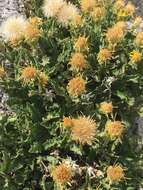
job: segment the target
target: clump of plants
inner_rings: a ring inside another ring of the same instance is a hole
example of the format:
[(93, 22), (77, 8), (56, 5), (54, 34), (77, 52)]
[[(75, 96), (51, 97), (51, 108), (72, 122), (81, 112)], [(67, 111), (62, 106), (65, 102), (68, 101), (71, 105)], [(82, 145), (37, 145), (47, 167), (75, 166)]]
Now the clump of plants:
[(141, 186), (142, 180), (142, 151), (138, 144), (139, 140), (136, 131), (135, 120), (142, 112), (143, 76), (143, 39), (142, 18), (135, 14), (136, 7), (131, 3), (120, 0), (111, 1), (109, 0), (81, 0), (77, 1), (55, 0), (33, 0), (26, 6), (31, 8), (28, 11), (29, 18), (17, 15), (11, 16), (1, 24), (0, 31), (2, 36), (1, 45), (1, 49), (0, 84), (2, 89), (8, 96), (7, 104), (10, 110), (0, 115), (0, 185), (3, 190), (113, 190), (136, 190)]

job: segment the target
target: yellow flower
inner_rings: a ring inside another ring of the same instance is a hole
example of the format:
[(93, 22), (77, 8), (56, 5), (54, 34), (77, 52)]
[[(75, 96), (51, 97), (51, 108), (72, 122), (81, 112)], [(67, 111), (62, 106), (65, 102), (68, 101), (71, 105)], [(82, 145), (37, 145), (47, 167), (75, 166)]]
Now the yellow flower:
[(107, 31), (106, 35), (107, 41), (111, 44), (116, 44), (120, 42), (123, 38), (124, 37), (124, 33), (122, 29), (120, 27), (114, 26), (116, 27), (109, 28)]
[(142, 18), (139, 16), (137, 17), (136, 17), (133, 23), (133, 26), (131, 27), (135, 28), (139, 27), (142, 22)]
[(57, 16), (61, 10), (61, 8), (67, 3), (63, 0), (44, 0), (43, 11), (44, 14), (47, 18), (52, 17), (57, 17)]
[(83, 145), (86, 144), (91, 145), (93, 142), (95, 137), (96, 131), (96, 125), (95, 121), (90, 118), (90, 117), (81, 116), (76, 119), (73, 119), (73, 125), (71, 129), (71, 138), (75, 141)]
[(103, 8), (99, 7), (95, 7), (91, 13), (91, 15), (95, 21), (98, 21), (102, 19), (104, 15), (104, 11)]
[(68, 128), (72, 126), (72, 119), (69, 117), (64, 117), (63, 120), (63, 126), (64, 128)]
[(37, 27), (42, 23), (42, 19), (38, 17), (34, 16), (36, 17), (30, 17), (29, 19), (29, 23)]
[(128, 3), (125, 7), (124, 11), (126, 16), (133, 16), (133, 15), (135, 12), (135, 6), (130, 2), (128, 2)]
[(22, 71), (21, 75), (21, 79), (22, 79), (27, 82), (28, 81), (29, 81), (36, 78), (37, 76), (37, 71), (34, 67), (30, 66), (25, 67)]
[(112, 102), (108, 103), (109, 102), (102, 102), (100, 105), (100, 111), (104, 113), (105, 114), (107, 114), (112, 113), (113, 109), (113, 107)]
[(68, 3), (64, 5), (60, 11), (57, 17), (58, 22), (62, 24), (64, 26), (68, 26), (68, 25), (73, 23), (74, 22), (76, 17), (79, 15), (79, 11), (77, 7), (74, 5), (70, 3)]
[(4, 78), (6, 74), (4, 68), (2, 67), (0, 67), (0, 79), (3, 79)]
[(126, 31), (127, 27), (127, 23), (123, 21), (118, 21), (115, 25), (115, 27), (119, 28), (123, 31)]
[(105, 48), (101, 49), (97, 56), (98, 61), (100, 64), (105, 63), (112, 58), (112, 55), (109, 49)]
[(84, 12), (88, 12), (92, 11), (96, 4), (96, 1), (94, 0), (81, 0), (80, 4), (82, 12), (83, 11)]
[(52, 171), (51, 175), (55, 183), (62, 185), (62, 186), (67, 184), (67, 183), (71, 181), (72, 175), (72, 168), (68, 165), (63, 163), (59, 165), (55, 167), (56, 168)]
[(25, 19), (21, 16), (17, 17), (19, 16), (12, 16), (10, 17), (0, 25), (2, 26), (0, 27), (2, 36), (7, 42), (11, 42), (11, 40), (18, 41), (18, 42), (22, 40), (23, 38), (23, 32), (25, 29), (27, 23)]
[(119, 121), (109, 121), (106, 123), (105, 130), (105, 131), (110, 138), (112, 139), (116, 138), (120, 138), (123, 133), (124, 129), (124, 128), (123, 124)]
[(125, 4), (124, 0), (117, 0), (114, 5), (115, 12), (116, 11), (117, 11), (124, 8)]
[(37, 26), (30, 23), (27, 23), (24, 33), (25, 39), (27, 42), (32, 42), (36, 40), (40, 37), (41, 33)]
[(86, 61), (83, 54), (81, 53), (77, 53), (73, 54), (73, 55), (69, 63), (71, 66), (73, 70), (81, 71), (87, 67), (86, 62)]
[(47, 85), (48, 81), (48, 77), (45, 73), (41, 72), (38, 74), (39, 84), (40, 82), (41, 86), (45, 87)]
[(84, 23), (83, 22), (81, 15), (77, 14), (73, 17), (71, 24), (76, 27), (80, 26)]
[(74, 78), (69, 81), (67, 88), (68, 92), (71, 97), (77, 97), (81, 95), (86, 91), (85, 86), (86, 88), (86, 81), (80, 76), (78, 76)]
[(136, 45), (140, 47), (141, 46), (143, 46), (143, 32), (139, 32), (136, 37), (135, 41)]
[(77, 51), (81, 51), (89, 49), (88, 48), (88, 38), (87, 38), (84, 36), (80, 36), (79, 38), (75, 40), (75, 44), (74, 47)]
[(131, 63), (132, 62), (136, 62), (134, 63), (141, 61), (142, 57), (141, 53), (135, 50), (133, 50), (130, 54)]
[(107, 169), (107, 177), (110, 182), (111, 183), (119, 181), (124, 178), (124, 172), (122, 167), (118, 165), (114, 165), (116, 166), (109, 166)]

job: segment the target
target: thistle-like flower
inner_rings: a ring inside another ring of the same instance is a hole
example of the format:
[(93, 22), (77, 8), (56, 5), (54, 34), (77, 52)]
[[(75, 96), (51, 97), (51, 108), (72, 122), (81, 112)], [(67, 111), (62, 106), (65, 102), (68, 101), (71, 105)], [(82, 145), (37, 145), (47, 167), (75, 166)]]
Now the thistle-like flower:
[(52, 171), (51, 175), (55, 183), (56, 183), (63, 186), (67, 184), (67, 183), (71, 181), (72, 175), (72, 168), (68, 165), (63, 163), (59, 165), (55, 167), (56, 168)]
[(39, 84), (43, 87), (45, 87), (48, 83), (48, 77), (45, 73), (41, 72), (39, 72), (38, 75)]
[(122, 167), (118, 165), (114, 165), (116, 166), (109, 166), (107, 169), (107, 178), (110, 182), (111, 183), (119, 181), (123, 179), (124, 177), (124, 172)]
[(72, 127), (72, 123), (73, 125), (72, 120), (70, 117), (64, 117), (63, 119), (63, 123), (62, 123), (64, 128), (67, 128)]
[(81, 53), (77, 53), (73, 54), (73, 55), (69, 63), (70, 64), (72, 69), (74, 70), (81, 71), (87, 67), (86, 59), (85, 58), (83, 54)]
[(123, 37), (124, 37), (124, 33), (122, 29), (119, 27), (115, 26), (113, 27), (108, 29), (106, 35), (107, 41), (111, 44), (116, 44), (122, 41)]
[(81, 0), (80, 5), (82, 11), (85, 12), (89, 12), (93, 10), (93, 9), (96, 5), (96, 1), (94, 0)]
[(70, 3), (66, 3), (61, 9), (59, 13), (57, 18), (58, 22), (62, 24), (64, 26), (68, 26), (69, 24), (73, 24), (73, 21), (74, 23), (76, 17), (79, 15), (79, 11), (78, 8), (74, 5)]
[(44, 14), (47, 18), (52, 17), (57, 17), (57, 16), (61, 10), (61, 8), (67, 3), (63, 0), (53, 0), (55, 1), (51, 0), (44, 0), (43, 11)]
[(75, 40), (75, 42), (74, 46), (75, 50), (76, 50), (80, 52), (84, 50), (88, 50), (88, 38), (85, 37), (85, 36), (81, 36)]
[(100, 7), (95, 7), (91, 13), (92, 18), (97, 22), (101, 20), (103, 18), (104, 14), (104, 9)]
[(112, 54), (110, 50), (106, 48), (102, 48), (104, 49), (101, 49), (97, 56), (98, 62), (101, 64), (105, 63), (111, 59), (112, 58)]
[(0, 28), (2, 37), (8, 42), (13, 42), (13, 41), (18, 43), (18, 42), (22, 40), (24, 36), (23, 37), (23, 32), (25, 29), (27, 22), (22, 16), (12, 16), (10, 17), (2, 23), (1, 27)]
[(113, 109), (113, 107), (112, 102), (108, 103), (109, 102), (102, 102), (100, 105), (100, 110), (102, 113), (107, 114), (112, 113)]
[(31, 66), (28, 66), (24, 68), (21, 73), (21, 77), (20, 78), (26, 82), (30, 81), (31, 80), (36, 78), (37, 77), (37, 73), (38, 73), (36, 69), (37, 68), (35, 68)]
[(116, 138), (120, 138), (122, 136), (124, 129), (124, 125), (119, 121), (109, 121), (106, 123), (105, 130), (105, 131), (110, 138), (112, 139)]
[(130, 54), (130, 58), (131, 62), (136, 63), (142, 60), (142, 55), (139, 51), (133, 50)]
[(89, 117), (81, 116), (76, 119), (72, 119), (73, 123), (73, 125), (71, 129), (71, 138), (75, 141), (83, 145), (86, 144), (91, 145), (93, 142), (95, 137), (96, 131), (96, 124), (94, 120)]
[(68, 92), (71, 97), (75, 98), (83, 94), (86, 90), (86, 81), (80, 76), (78, 76), (74, 78), (69, 81), (67, 88)]

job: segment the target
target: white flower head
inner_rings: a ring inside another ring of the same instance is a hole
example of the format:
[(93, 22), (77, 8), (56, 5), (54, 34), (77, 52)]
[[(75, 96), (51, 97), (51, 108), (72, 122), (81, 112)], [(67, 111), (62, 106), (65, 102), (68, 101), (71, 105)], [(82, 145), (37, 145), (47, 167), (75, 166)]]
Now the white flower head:
[(20, 15), (21, 16), (12, 16), (8, 18), (6, 19), (8, 20), (3, 21), (3, 22), (0, 27), (0, 33), (5, 40), (8, 41), (12, 39), (20, 39), (23, 35), (27, 22), (24, 18), (24, 17)]
[(56, 17), (60, 11), (61, 9), (66, 3), (64, 0), (45, 0), (44, 3), (43, 8), (43, 12), (44, 14), (47, 18), (52, 17)]
[(70, 22), (74, 21), (75, 18), (78, 14), (79, 16), (79, 11), (77, 7), (74, 5), (70, 3), (66, 3), (62, 8), (58, 15), (58, 18), (57, 18), (59, 22), (60, 23), (65, 26), (68, 26)]

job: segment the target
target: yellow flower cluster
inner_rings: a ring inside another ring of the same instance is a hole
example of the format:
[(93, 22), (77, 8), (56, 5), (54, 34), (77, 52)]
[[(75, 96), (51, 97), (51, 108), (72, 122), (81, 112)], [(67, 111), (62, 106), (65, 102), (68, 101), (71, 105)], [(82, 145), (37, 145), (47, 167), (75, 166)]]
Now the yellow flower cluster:
[(87, 67), (86, 60), (83, 54), (81, 53), (74, 53), (69, 63), (70, 64), (72, 69), (77, 71), (81, 71)]
[(81, 0), (80, 5), (82, 11), (85, 12), (89, 12), (93, 10), (96, 5), (96, 0)]
[(74, 139), (74, 141), (83, 145), (86, 144), (91, 145), (93, 143), (96, 133), (96, 122), (92, 119), (89, 117), (83, 116), (79, 116), (79, 117), (75, 119), (76, 118), (64, 117), (63, 122), (63, 127), (67, 129), (70, 129), (71, 131), (71, 137), (73, 141)]
[(97, 56), (97, 59), (100, 64), (106, 63), (108, 61), (112, 58), (112, 54), (110, 50), (106, 48), (102, 48), (104, 49), (101, 49)]
[(121, 16), (121, 18), (132, 17), (134, 15), (135, 11), (135, 6), (130, 2), (126, 3), (128, 4), (126, 6), (124, 0), (117, 0), (114, 5), (114, 11), (120, 19)]
[(51, 175), (55, 183), (56, 183), (63, 186), (67, 184), (69, 181), (70, 183), (70, 181), (72, 177), (72, 168), (68, 165), (64, 163), (63, 163), (59, 165), (55, 167), (56, 168), (52, 171)]
[(107, 103), (109, 102), (102, 102), (100, 105), (100, 111), (105, 114), (107, 114), (112, 113), (113, 109), (113, 107), (112, 102)]
[(58, 19), (56, 20), (64, 26), (68, 26), (71, 22), (72, 23), (76, 25), (80, 24), (81, 22), (81, 20), (78, 8), (74, 5), (71, 3), (67, 3), (66, 1), (62, 0), (45, 0), (43, 6), (43, 11), (44, 15), (48, 18), (50, 17), (54, 17)]
[(137, 46), (142, 47), (143, 45), (143, 32), (139, 32), (136, 37), (135, 42)]
[(67, 88), (68, 92), (71, 97), (75, 98), (83, 94), (84, 92), (85, 94), (86, 88), (86, 81), (81, 77), (83, 76), (78, 76), (70, 80), (67, 86)]
[(74, 46), (75, 50), (80, 52), (86, 50), (88, 50), (88, 38), (85, 37), (85, 36), (82, 36), (78, 37), (75, 41), (75, 42)]
[(124, 178), (124, 172), (122, 167), (118, 165), (114, 165), (116, 166), (109, 166), (107, 169), (107, 177), (110, 182), (111, 183), (119, 181)]
[(1, 28), (2, 37), (13, 46), (17, 46), (18, 45), (24, 40), (26, 40), (26, 42), (31, 42), (39, 38), (40, 36), (39, 23), (40, 25), (40, 18), (36, 17), (32, 18), (29, 19), (31, 20), (27, 20), (21, 16), (14, 16), (10, 17), (5, 21), (2, 23)]
[(101, 7), (95, 7), (91, 13), (92, 18), (97, 22), (101, 21), (104, 15), (105, 10)]
[(40, 85), (44, 87), (46, 84), (47, 86), (48, 81), (48, 77), (44, 74), (46, 73), (41, 72), (34, 67), (32, 66), (28, 66), (24, 68), (23, 68), (21, 72), (21, 76), (20, 79), (24, 81), (26, 83), (31, 82), (29, 81), (33, 81), (37, 79), (38, 79)]
[(113, 45), (118, 43), (121, 42), (124, 36), (124, 32), (122, 28), (118, 26), (114, 25), (116, 26), (112, 26), (114, 27), (108, 29), (106, 34), (106, 38), (109, 44), (113, 44)]
[(71, 129), (71, 138), (75, 141), (83, 145), (86, 144), (91, 145), (93, 142), (95, 137), (96, 131), (96, 125), (95, 121), (90, 118), (90, 117), (81, 116), (76, 119), (72, 119), (72, 121), (73, 125)]
[(105, 128), (105, 131), (110, 138), (112, 139), (116, 138), (120, 138), (122, 136), (124, 129), (124, 125), (119, 121), (107, 121)]
[(130, 57), (131, 63), (136, 63), (142, 60), (142, 54), (138, 51), (134, 50), (130, 53)]

